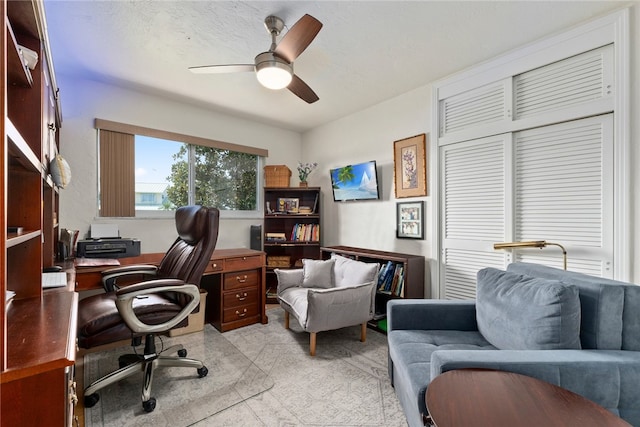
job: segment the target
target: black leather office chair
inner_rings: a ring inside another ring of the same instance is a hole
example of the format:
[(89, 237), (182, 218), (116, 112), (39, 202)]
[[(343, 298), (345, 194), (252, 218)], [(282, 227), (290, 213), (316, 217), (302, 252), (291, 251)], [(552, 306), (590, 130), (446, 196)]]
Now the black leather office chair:
[[(133, 346), (140, 345), (142, 336), (145, 340), (144, 355), (126, 355), (119, 358), (119, 369), (85, 387), (84, 398), (85, 407), (92, 407), (99, 401), (97, 391), (143, 370), (142, 404), (145, 411), (150, 412), (155, 409), (156, 399), (150, 396), (154, 369), (163, 366), (196, 368), (200, 378), (206, 376), (208, 371), (201, 361), (186, 358), (187, 352), (181, 345), (175, 345), (157, 354), (155, 346), (155, 335), (186, 324), (188, 315), (199, 307), (200, 299), (199, 284), (217, 242), (219, 221), (218, 209), (196, 206), (189, 206), (176, 209), (175, 220), (178, 237), (163, 258), (158, 267), (149, 265), (125, 266), (103, 271), (103, 282), (106, 292), (83, 299), (79, 302), (78, 317), (78, 345), (86, 349), (131, 338)], [(152, 279), (118, 288), (118, 279), (139, 275)], [(177, 352), (178, 357), (164, 356)]]

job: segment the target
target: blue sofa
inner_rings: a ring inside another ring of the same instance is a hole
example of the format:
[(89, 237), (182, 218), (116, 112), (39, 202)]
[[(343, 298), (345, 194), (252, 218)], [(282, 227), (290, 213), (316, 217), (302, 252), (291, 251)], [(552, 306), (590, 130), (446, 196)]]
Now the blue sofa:
[(389, 375), (410, 427), (423, 426), (423, 417), (426, 413), (425, 394), (430, 381), (443, 372), (463, 368), (487, 368), (514, 372), (535, 377), (573, 391), (601, 405), (635, 426), (640, 426), (640, 286), (529, 263), (513, 263), (504, 271), (489, 268), (479, 271), (477, 300), (465, 301), (423, 300), (392, 300), (388, 304)]

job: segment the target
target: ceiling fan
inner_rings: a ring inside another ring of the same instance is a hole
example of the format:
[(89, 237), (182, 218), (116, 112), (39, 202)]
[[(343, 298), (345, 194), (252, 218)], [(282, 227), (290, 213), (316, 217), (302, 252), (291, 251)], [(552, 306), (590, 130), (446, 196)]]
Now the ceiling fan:
[(306, 14), (297, 21), (283, 37), (280, 43), (276, 45), (276, 38), (281, 32), (284, 27), (284, 22), (281, 18), (271, 15), (266, 18), (264, 24), (272, 39), (270, 50), (256, 55), (254, 64), (236, 64), (197, 66), (188, 69), (194, 73), (226, 73), (255, 71), (258, 81), (265, 87), (276, 90), (286, 88), (303, 100), (310, 104), (320, 99), (315, 93), (304, 81), (294, 74), (293, 67), (293, 61), (306, 49), (316, 36), (322, 27), (322, 23), (310, 15)]

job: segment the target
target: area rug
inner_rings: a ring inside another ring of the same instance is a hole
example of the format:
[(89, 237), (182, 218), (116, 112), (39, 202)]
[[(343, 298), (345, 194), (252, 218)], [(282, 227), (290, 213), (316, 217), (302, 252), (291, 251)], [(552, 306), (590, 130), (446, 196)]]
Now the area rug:
[[(139, 397), (141, 385), (136, 378), (101, 391), (101, 400), (95, 407), (85, 410), (86, 427), (134, 426), (210, 427), (227, 426), (256, 427), (366, 426), (371, 427), (406, 427), (407, 423), (387, 375), (387, 335), (368, 329), (366, 343), (360, 342), (360, 325), (317, 334), (317, 356), (309, 356), (309, 337), (292, 318), (290, 330), (284, 329), (283, 310), (278, 307), (267, 311), (269, 321), (267, 325), (257, 324), (222, 333), (206, 324), (205, 331), (165, 340), (165, 346), (175, 341), (183, 343), (189, 350), (189, 356), (204, 358), (209, 371), (207, 378), (200, 379), (184, 372), (162, 369), (154, 379), (153, 394), (158, 400), (157, 410), (148, 414), (143, 412)], [(93, 380), (102, 372), (110, 371), (122, 350), (85, 356), (85, 380)]]
[[(174, 427), (189, 426), (267, 390), (274, 385), (273, 381), (255, 364), (210, 325), (205, 325), (204, 331), (171, 338), (162, 337), (162, 344), (158, 342), (158, 348), (162, 345), (166, 347), (179, 343), (183, 344), (188, 351), (188, 357), (202, 360), (209, 371), (206, 377), (199, 379), (195, 369), (183, 368), (159, 368), (154, 374), (151, 395), (157, 399), (156, 409), (150, 413), (143, 412), (141, 402), (142, 372), (99, 391), (100, 400), (94, 407), (85, 409), (85, 427), (135, 426)], [(85, 385), (118, 368), (118, 355), (131, 352), (130, 346), (98, 353), (87, 354), (84, 359)]]
[(289, 330), (284, 329), (282, 308), (273, 308), (267, 312), (269, 320), (268, 325), (253, 325), (227, 332), (223, 335), (229, 341), (273, 380), (274, 386), (267, 391), (195, 424), (199, 427), (228, 425), (233, 426), (363, 426), (406, 427), (406, 420), (389, 380), (387, 369), (387, 338), (383, 333), (368, 329), (366, 343), (360, 342), (360, 326), (317, 333), (317, 356), (309, 356), (309, 334), (303, 331), (293, 318)]

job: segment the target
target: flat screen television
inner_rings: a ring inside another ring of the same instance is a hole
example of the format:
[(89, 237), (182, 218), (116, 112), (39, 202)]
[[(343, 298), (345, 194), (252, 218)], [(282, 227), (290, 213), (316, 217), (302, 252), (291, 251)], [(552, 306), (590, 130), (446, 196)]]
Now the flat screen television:
[(375, 160), (367, 162), (331, 169), (330, 172), (334, 201), (379, 200), (379, 188), (377, 178), (377, 169)]

